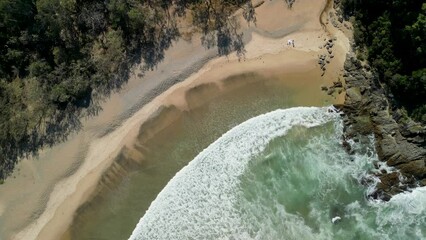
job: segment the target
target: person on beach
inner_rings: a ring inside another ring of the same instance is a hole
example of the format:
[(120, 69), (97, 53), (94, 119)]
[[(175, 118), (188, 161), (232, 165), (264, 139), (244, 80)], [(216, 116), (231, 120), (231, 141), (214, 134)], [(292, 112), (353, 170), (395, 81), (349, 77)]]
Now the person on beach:
[(290, 41), (293, 41), (291, 42), (293, 47), (295, 47), (294, 39)]
[(288, 39), (287, 44), (288, 46), (292, 45), (292, 40), (290, 39)]

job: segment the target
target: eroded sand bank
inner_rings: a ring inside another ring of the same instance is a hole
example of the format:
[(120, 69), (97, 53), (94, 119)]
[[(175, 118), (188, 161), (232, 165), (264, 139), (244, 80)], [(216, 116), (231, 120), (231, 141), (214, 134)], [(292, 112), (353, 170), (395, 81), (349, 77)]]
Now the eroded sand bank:
[[(130, 146), (139, 133), (138, 128), (163, 106), (175, 106), (181, 110), (188, 110), (202, 100), (207, 101), (214, 96), (215, 92), (203, 93), (194, 100), (187, 99), (188, 92), (204, 84), (214, 83), (220, 91), (225, 91), (236, 84), (227, 84), (225, 80), (232, 76), (247, 72), (255, 72), (266, 77), (278, 74), (292, 76), (294, 84), (308, 84), (306, 95), (300, 97), (301, 104), (305, 98), (324, 95), (318, 86), (330, 84), (337, 79), (341, 72), (345, 55), (349, 48), (349, 42), (343, 33), (330, 26), (324, 29), (319, 20), (321, 12), (326, 5), (326, 1), (297, 0), (292, 10), (288, 10), (282, 1), (267, 1), (257, 9), (257, 26), (245, 31), (251, 36), (246, 46), (247, 51), (245, 60), (239, 61), (235, 55), (213, 58), (216, 50), (204, 50), (195, 37), (192, 42), (179, 41), (167, 52), (165, 61), (159, 65), (157, 70), (146, 74), (142, 80), (134, 76), (120, 93), (115, 94), (103, 104), (104, 111), (94, 118), (85, 120), (83, 130), (73, 136), (66, 142), (42, 152), (38, 159), (23, 160), (18, 164), (17, 171), (0, 188), (0, 221), (2, 236), (6, 239), (56, 239), (63, 234), (71, 223), (75, 212), (94, 192), (103, 173), (111, 164), (124, 145)], [(319, 55), (325, 51), (319, 48), (327, 38), (336, 37), (333, 60), (327, 67), (325, 75), (321, 78), (321, 70), (317, 63)], [(296, 44), (295, 48), (287, 46), (287, 39), (294, 39)], [(343, 93), (334, 101), (342, 101)], [(106, 132), (110, 133), (102, 136)]]

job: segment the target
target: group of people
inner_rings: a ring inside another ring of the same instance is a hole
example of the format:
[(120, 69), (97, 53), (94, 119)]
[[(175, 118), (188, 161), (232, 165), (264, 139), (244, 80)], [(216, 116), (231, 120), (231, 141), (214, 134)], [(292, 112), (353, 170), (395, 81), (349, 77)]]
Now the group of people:
[(295, 47), (294, 39), (290, 39), (287, 41), (287, 45), (290, 46)]

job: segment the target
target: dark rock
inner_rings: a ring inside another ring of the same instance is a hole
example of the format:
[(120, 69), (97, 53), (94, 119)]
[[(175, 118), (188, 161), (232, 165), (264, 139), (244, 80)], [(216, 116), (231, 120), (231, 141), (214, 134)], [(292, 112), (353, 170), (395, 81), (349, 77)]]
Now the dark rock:
[(357, 70), (361, 69), (362, 65), (361, 65), (360, 61), (358, 61), (355, 57), (351, 57), (351, 61), (353, 65), (354, 66), (355, 66)]
[(424, 137), (418, 136), (414, 136), (416, 137), (408, 138), (407, 139), (408, 142), (417, 144), (424, 145), (426, 141)]
[(398, 127), (397, 123), (393, 121), (387, 111), (382, 107), (386, 108), (386, 106), (382, 105), (378, 104), (380, 103), (375, 102), (373, 106), (371, 106), (372, 113), (371, 117), (376, 126), (375, 131), (376, 134), (381, 136), (384, 135), (389, 135), (394, 131), (398, 129)]
[(367, 63), (364, 67), (366, 71), (370, 71), (371, 69), (370, 65), (368, 64)]
[(328, 87), (323, 85), (322, 87), (321, 85), (321, 90), (323, 91), (327, 91), (328, 89)]
[(380, 177), (380, 180), (381, 182), (378, 187), (385, 188), (391, 187), (393, 185), (397, 184), (399, 181), (399, 174), (397, 172), (393, 172), (384, 175)]
[[(419, 137), (425, 139), (422, 137), (425, 137), (426, 133), (425, 129), (419, 124), (412, 121), (410, 121), (410, 122), (401, 126), (401, 134), (406, 137)], [(399, 111), (395, 111), (393, 118), (397, 121), (403, 117)]]
[[(343, 118), (345, 141), (349, 138), (355, 139), (363, 136), (367, 136), (373, 133), (375, 137), (375, 143), (376, 151), (380, 161), (385, 161), (389, 166), (393, 166), (401, 172), (399, 173), (394, 172), (390, 173), (384, 171), (378, 171), (377, 174), (381, 182), (377, 184), (376, 190), (370, 197), (384, 200), (388, 200), (396, 194), (413, 188), (413, 187), (426, 185), (426, 128), (410, 120), (403, 114), (392, 106), (393, 101), (388, 101), (389, 96), (384, 89), (376, 72), (372, 71), (368, 64), (362, 64), (356, 58), (354, 54), (348, 54), (344, 66), (345, 90), (346, 88), (345, 102), (341, 109), (345, 114), (344, 120)], [(342, 143), (346, 151), (347, 146)]]
[[(341, 110), (343, 110), (345, 106), (344, 104), (333, 104), (333, 107), (337, 109), (339, 111), (344, 114), (345, 113)], [(343, 120), (348, 119), (346, 115), (344, 115), (345, 117), (344, 116)]]
[(355, 74), (354, 77), (359, 81), (365, 81), (366, 80), (364, 76), (361, 74)]
[(335, 81), (337, 82), (333, 82), (333, 86), (337, 88), (341, 88), (343, 86), (341, 81)]
[(349, 72), (355, 72), (355, 71), (360, 69), (361, 68), (361, 64), (360, 63), (356, 58), (352, 56), (353, 57), (347, 57), (347, 58), (344, 64), (344, 69)]
[(426, 175), (426, 168), (425, 161), (426, 159), (419, 159), (421, 160), (412, 161), (399, 165), (398, 167), (403, 174), (406, 175), (412, 176), (416, 178), (424, 178)]
[(339, 24), (338, 23), (335, 19), (332, 19), (332, 25), (336, 28), (338, 28)]
[(402, 140), (397, 141), (398, 147), (397, 149), (399, 150), (397, 154), (390, 157), (387, 161), (388, 165), (393, 166), (404, 163), (406, 163), (426, 158), (426, 150), (414, 144), (410, 143), (404, 139)]
[(344, 69), (349, 72), (354, 71), (352, 70), (356, 70), (355, 66), (350, 61), (346, 60), (344, 64)]
[(328, 87), (327, 93), (328, 95), (332, 95), (335, 91), (336, 90), (332, 87), (330, 87), (329, 89)]
[(381, 139), (376, 142), (377, 153), (380, 159), (388, 159), (393, 156), (394, 156), (398, 153), (398, 149), (396, 143), (396, 142), (393, 137), (387, 136), (385, 136)]
[(375, 193), (373, 193), (371, 197), (382, 200), (387, 201), (394, 195), (398, 193), (403, 192), (403, 190), (398, 187), (397, 187), (399, 183), (399, 174), (395, 172), (391, 172), (393, 173), (383, 174), (383, 175), (379, 177), (380, 181), (380, 183), (378, 183), (376, 187), (377, 189)]
[(362, 177), (360, 181), (361, 184), (365, 186), (368, 186), (374, 184), (374, 179), (369, 177)]
[[(353, 123), (352, 130), (356, 132), (358, 134), (367, 135), (372, 132), (372, 130), (374, 127), (372, 122), (369, 116), (364, 116), (360, 115), (354, 118), (353, 119)], [(354, 138), (355, 141), (358, 138)]]
[(346, 95), (347, 100), (350, 104), (348, 105), (351, 105), (359, 103), (362, 99), (361, 95), (359, 91), (359, 89), (355, 88), (349, 88), (348, 90), (347, 88)]

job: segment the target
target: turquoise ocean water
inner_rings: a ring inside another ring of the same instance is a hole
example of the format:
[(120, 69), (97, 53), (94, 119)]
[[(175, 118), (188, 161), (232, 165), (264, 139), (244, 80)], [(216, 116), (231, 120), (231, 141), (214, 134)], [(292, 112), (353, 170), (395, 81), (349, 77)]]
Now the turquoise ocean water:
[[(300, 107), (275, 111), (252, 118), (236, 126), (215, 141), (200, 153), (185, 167), (175, 175), (152, 203), (133, 231), (130, 239), (426, 239), (426, 188), (418, 188), (411, 192), (398, 195), (387, 202), (368, 200), (365, 196), (374, 188), (373, 163), (378, 160), (373, 147), (373, 137), (368, 144), (350, 143), (357, 149), (357, 155), (349, 156), (341, 146), (342, 124), (339, 114), (330, 108)], [(359, 183), (366, 178), (372, 179), (370, 187)], [(341, 218), (333, 224), (332, 218)]]

